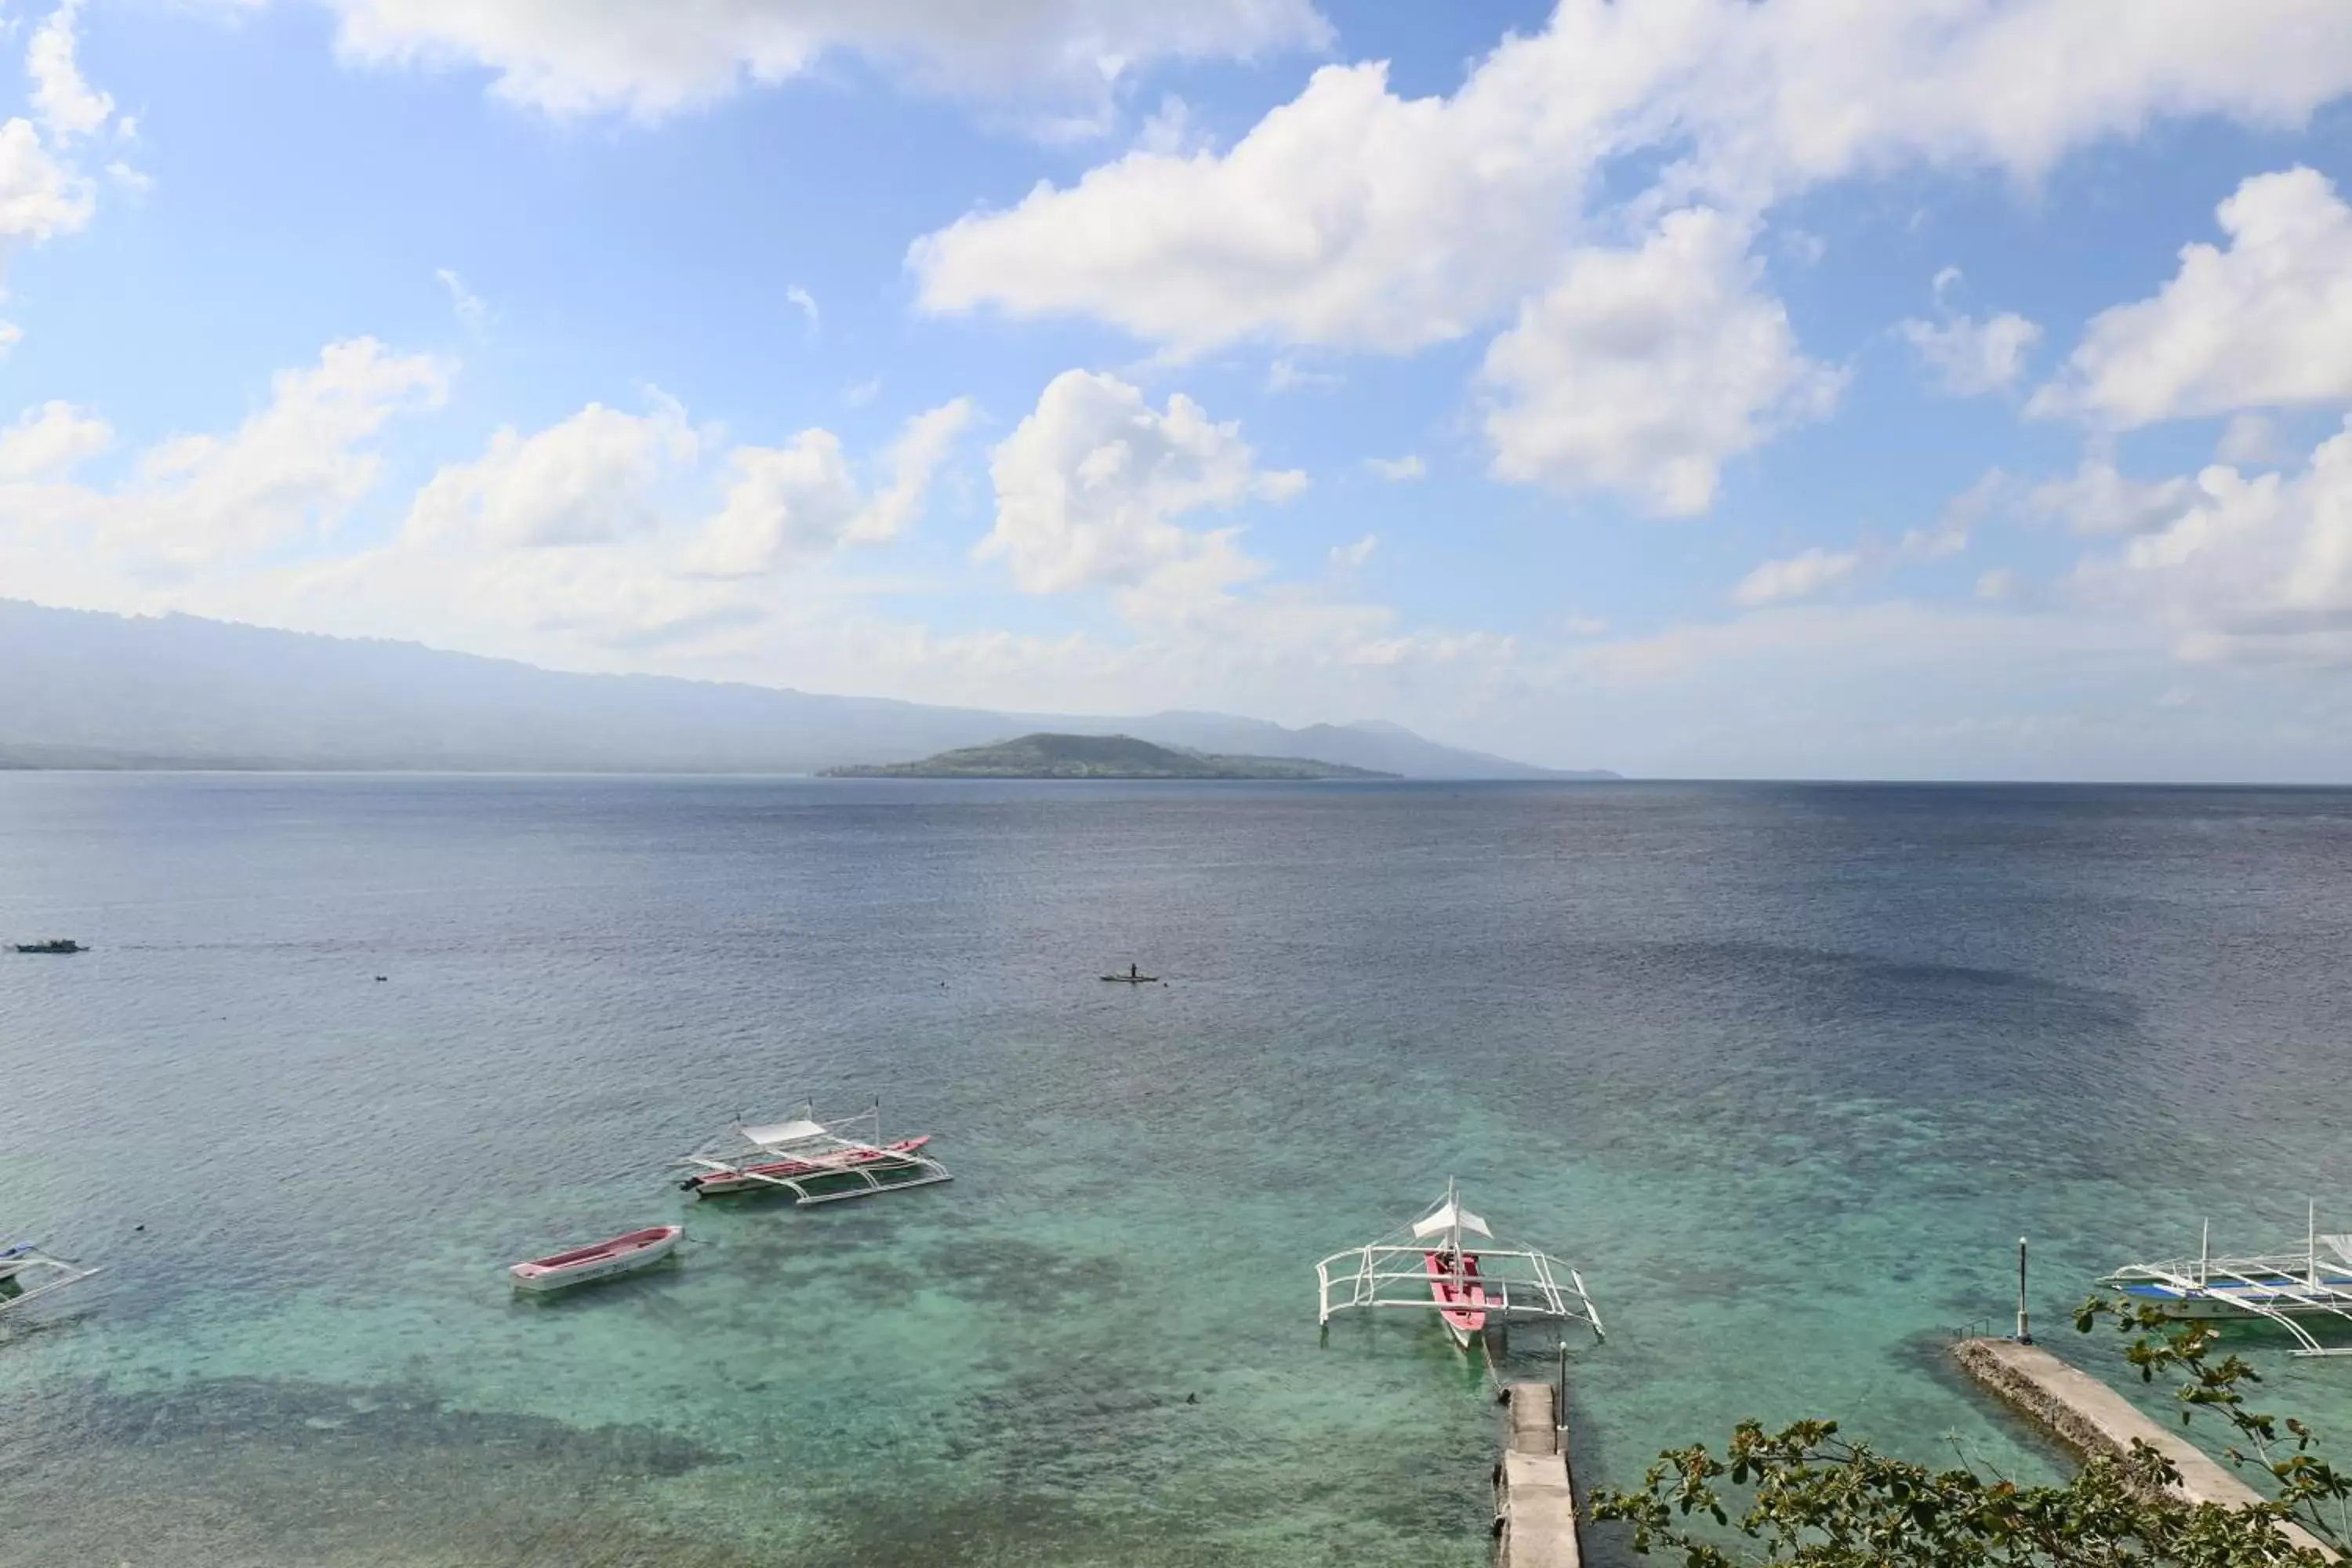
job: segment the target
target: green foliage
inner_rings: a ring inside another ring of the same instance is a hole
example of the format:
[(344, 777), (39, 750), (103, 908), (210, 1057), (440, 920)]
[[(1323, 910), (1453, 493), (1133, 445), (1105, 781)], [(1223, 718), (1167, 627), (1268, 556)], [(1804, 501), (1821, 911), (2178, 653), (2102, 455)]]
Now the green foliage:
[(2275, 1500), (2246, 1510), (2189, 1503), (2167, 1489), (2179, 1479), (2169, 1459), (2142, 1442), (2127, 1457), (2095, 1456), (2063, 1485), (2027, 1487), (1965, 1467), (1938, 1470), (1886, 1457), (1842, 1436), (1834, 1421), (1804, 1421), (1769, 1434), (1754, 1421), (1740, 1424), (1720, 1458), (1701, 1445), (1664, 1452), (1638, 1489), (1601, 1491), (1590, 1500), (1593, 1519), (1630, 1523), (1635, 1551), (1679, 1554), (1689, 1568), (1727, 1568), (1756, 1563), (1823, 1568), (2073, 1565), (2223, 1568), (2320, 1565), (2328, 1556), (2294, 1544), (2279, 1527), (2290, 1520), (2336, 1549), (2352, 1539), (2352, 1481), (2311, 1451), (2313, 1435), (2303, 1423), (2251, 1411), (2245, 1394), (2260, 1375), (2238, 1356), (2212, 1359), (2217, 1335), (2210, 1324), (2169, 1322), (2145, 1306), (2091, 1300), (2076, 1317), (2084, 1333), (2106, 1320), (2133, 1340), (2126, 1353), (2145, 1380), (2178, 1375), (2183, 1421), (2203, 1412), (2228, 1422), (2238, 1440), (2224, 1452), (2233, 1464), (2268, 1475)]

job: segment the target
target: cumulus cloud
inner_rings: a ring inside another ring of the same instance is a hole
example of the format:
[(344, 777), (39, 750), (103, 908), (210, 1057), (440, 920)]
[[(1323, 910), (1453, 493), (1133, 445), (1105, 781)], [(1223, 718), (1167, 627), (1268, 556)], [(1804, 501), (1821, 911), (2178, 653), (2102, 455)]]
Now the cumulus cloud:
[(101, 129), (114, 111), (111, 97), (92, 88), (80, 75), (77, 62), (74, 27), (79, 0), (65, 0), (34, 32), (27, 50), (26, 69), (32, 83), (31, 100), (36, 111), (59, 142)]
[(139, 452), (127, 479), (107, 489), (68, 481), (67, 470), (111, 444), (111, 432), (102, 421), (58, 401), (28, 412), (0, 437), (0, 531), (64, 532), (90, 541), (110, 558), (183, 572), (327, 534), (378, 481), (383, 460), (369, 442), (392, 416), (437, 407), (446, 396), (450, 367), (433, 358), (396, 355), (371, 338), (329, 344), (316, 365), (278, 374), (268, 404), (227, 435), (194, 434), (170, 437)]
[(1496, 477), (1568, 490), (1599, 488), (1622, 491), (1654, 512), (1673, 516), (1696, 515), (1712, 505), (1723, 463), (1787, 426), (1825, 415), (1833, 405), (1843, 378), (1801, 356), (1781, 305), (1758, 289), (1759, 268), (1746, 253), (1749, 232), (1741, 221), (1709, 208), (1669, 214), (1638, 250), (1581, 249), (1571, 253), (1551, 289), (1525, 305), (1517, 323), (1491, 344), (1480, 375), (1497, 398), (1485, 418)]
[(17, 239), (44, 241), (85, 228), (96, 211), (96, 194), (93, 184), (46, 148), (32, 123), (24, 118), (13, 118), (0, 123), (0, 241)]
[(348, 58), (372, 64), (459, 64), (490, 68), (498, 95), (559, 116), (617, 110), (648, 120), (729, 95), (748, 83), (771, 84), (804, 74), (831, 54), (858, 54), (925, 88), (965, 94), (1044, 93), (1091, 111), (1117, 80), (1145, 63), (1161, 59), (1244, 58), (1281, 48), (1323, 45), (1330, 31), (1309, 0), (1204, 0), (1180, 7), (1139, 0), (994, 0), (984, 5), (941, 0), (705, 0), (691, 5), (647, 5), (636, 0), (323, 0), (340, 17), (339, 49)]
[(2042, 335), (2039, 325), (2015, 313), (2005, 312), (1983, 321), (1958, 316), (1938, 323), (1912, 318), (1900, 323), (1896, 330), (1935, 374), (1941, 390), (1953, 396), (1971, 396), (2001, 391), (2014, 384), (2024, 370), (2026, 353)]
[(2137, 481), (2123, 475), (2108, 458), (2095, 456), (2086, 458), (2072, 476), (2038, 484), (2028, 496), (2029, 508), (2041, 515), (2062, 521), (2076, 532), (2087, 534), (2136, 534), (2163, 526), (2176, 517), (2196, 491), (2193, 480), (2179, 476), (2157, 481)]
[(1408, 454), (1396, 458), (1369, 458), (1364, 460), (1367, 469), (1380, 479), (1392, 482), (1414, 480), (1425, 477), (1427, 471), (1425, 463), (1418, 455)]
[(2186, 246), (2177, 275), (2150, 299), (2110, 309), (2093, 320), (2060, 376), (2035, 393), (2029, 410), (2039, 415), (2074, 415), (2117, 428), (2256, 407), (2352, 403), (2352, 212), (2326, 177), (2306, 167), (2248, 178), (2216, 211), (2229, 247)]
[(2293, 124), (2352, 86), (2352, 30), (2341, 26), (2340, 0), (2145, 0), (2121, 10), (2105, 0), (1858, 5), (1848, 0), (1654, 0), (1639, 5), (1563, 0), (1543, 31), (1505, 40), (1449, 98), (1400, 98), (1377, 63), (1327, 67), (1223, 154), (1135, 150), (1063, 187), (1042, 184), (1011, 208), (971, 215), (917, 242), (908, 255), (927, 309), (1092, 316), (1185, 354), (1245, 339), (1401, 353), (1462, 336), (1501, 316), (1541, 283), (1578, 229), (1602, 164), (1649, 150), (1675, 153), (1657, 197), (1753, 213), (1819, 182), (1919, 164), (2037, 175), (2070, 149), (2166, 115), (2221, 114), (2263, 125)]
[(1812, 595), (1853, 575), (1864, 560), (1860, 552), (1832, 552), (1814, 546), (1792, 557), (1765, 562), (1748, 574), (1733, 589), (1731, 598), (1738, 605), (1750, 607)]
[(554, 426), (525, 437), (510, 426), (496, 431), (482, 458), (442, 468), (415, 497), (404, 532), (417, 542), (465, 538), (495, 546), (518, 547), (607, 543), (649, 531), (661, 521), (655, 494), (664, 479), (696, 462), (701, 444), (677, 405), (664, 400), (646, 416), (632, 415), (593, 403)]
[(1165, 570), (1191, 562), (1226, 581), (1240, 566), (1229, 533), (1202, 535), (1179, 525), (1177, 519), (1205, 510), (1227, 510), (1255, 497), (1277, 500), (1295, 495), (1307, 482), (1302, 472), (1261, 470), (1236, 422), (1215, 423), (1200, 405), (1181, 393), (1171, 395), (1165, 411), (1152, 409), (1139, 389), (1113, 376), (1075, 370), (1057, 375), (1042, 392), (1036, 407), (991, 456), (997, 513), (992, 531), (974, 551), (979, 558), (1003, 561), (1019, 588), (1036, 594), (1099, 586), (1133, 586)]
[(0, 430), (0, 485), (64, 476), (79, 463), (110, 448), (114, 436), (108, 423), (63, 401), (52, 400), (37, 408), (27, 409), (15, 424)]
[(2117, 556), (2087, 563), (2082, 576), (2092, 588), (2158, 615), (2179, 637), (2181, 652), (2192, 658), (2287, 658), (2338, 664), (2352, 660), (2352, 418), (2344, 429), (2319, 446), (2300, 473), (2248, 475), (2219, 464), (2199, 473), (2169, 522), (2135, 536)]
[(898, 537), (920, 513), (936, 470), (973, 416), (970, 399), (959, 399), (910, 419), (890, 450), (888, 483), (869, 492), (855, 476), (837, 436), (822, 429), (804, 430), (782, 447), (740, 447), (730, 454), (733, 479), (720, 510), (706, 526), (689, 559), (694, 568), (722, 575), (750, 575), (782, 570), (827, 556), (845, 546), (885, 543)]

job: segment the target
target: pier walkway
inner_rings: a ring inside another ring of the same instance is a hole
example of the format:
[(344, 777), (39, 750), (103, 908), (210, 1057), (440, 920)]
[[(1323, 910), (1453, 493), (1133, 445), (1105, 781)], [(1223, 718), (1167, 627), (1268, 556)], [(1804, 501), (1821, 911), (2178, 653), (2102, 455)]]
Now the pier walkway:
[(1506, 1447), (1496, 1473), (1499, 1568), (1580, 1568), (1580, 1547), (1571, 1476), (1551, 1384), (1522, 1383), (1509, 1385), (1505, 1395), (1508, 1407)]
[[(2159, 1426), (2105, 1384), (2039, 1347), (2003, 1338), (1965, 1339), (1955, 1347), (1956, 1359), (1977, 1382), (2027, 1415), (2078, 1453), (2127, 1456), (2135, 1439), (2149, 1444), (2171, 1461), (2181, 1478), (2174, 1491), (2188, 1501), (2242, 1508), (2263, 1500), (2252, 1488), (2178, 1433)], [(2326, 1552), (2326, 1545), (2296, 1525), (2280, 1526), (2295, 1546)]]

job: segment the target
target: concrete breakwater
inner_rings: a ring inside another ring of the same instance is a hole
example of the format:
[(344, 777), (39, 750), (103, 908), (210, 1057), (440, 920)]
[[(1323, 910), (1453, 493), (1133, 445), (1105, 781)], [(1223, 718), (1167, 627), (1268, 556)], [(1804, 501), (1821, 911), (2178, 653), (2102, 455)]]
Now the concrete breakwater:
[[(2181, 1479), (2172, 1490), (2185, 1500), (2242, 1509), (2263, 1500), (2250, 1486), (2177, 1433), (2163, 1428), (2104, 1384), (2039, 1347), (2006, 1339), (1977, 1338), (1959, 1342), (1954, 1356), (1972, 1378), (2078, 1453), (2127, 1456), (2136, 1439), (2156, 1448), (2171, 1462)], [(2280, 1526), (2295, 1546), (2326, 1552), (2326, 1545), (2296, 1525)]]
[(1505, 1449), (1496, 1473), (1499, 1568), (1580, 1568), (1580, 1545), (1571, 1476), (1553, 1385), (1540, 1382), (1510, 1384), (1504, 1396), (1507, 1406)]

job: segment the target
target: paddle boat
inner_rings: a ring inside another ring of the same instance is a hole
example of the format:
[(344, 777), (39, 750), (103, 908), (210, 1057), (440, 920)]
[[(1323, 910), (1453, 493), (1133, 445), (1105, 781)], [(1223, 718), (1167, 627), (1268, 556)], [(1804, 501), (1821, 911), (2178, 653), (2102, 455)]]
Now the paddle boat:
[(760, 1191), (785, 1193), (801, 1205), (831, 1202), (951, 1180), (950, 1173), (923, 1151), (932, 1138), (929, 1133), (885, 1143), (881, 1139), (878, 1103), (866, 1113), (840, 1121), (837, 1126), (866, 1137), (850, 1136), (814, 1119), (813, 1105), (804, 1105), (797, 1115), (772, 1124), (738, 1124), (711, 1144), (679, 1162), (693, 1172), (678, 1183), (681, 1189), (701, 1197)]
[(1433, 1312), (1457, 1347), (1467, 1350), (1494, 1319), (1506, 1325), (1517, 1320), (1586, 1324), (1599, 1340), (1605, 1336), (1600, 1315), (1577, 1271), (1548, 1254), (1496, 1241), (1485, 1218), (1465, 1208), (1454, 1183), (1449, 1179), (1444, 1197), (1421, 1217), (1372, 1243), (1332, 1255), (1317, 1264), (1319, 1324), (1343, 1310), (1370, 1307)]
[(2317, 1233), (2315, 1201), (2307, 1206), (2305, 1247), (2304, 1252), (2217, 1258), (2210, 1253), (2210, 1221), (2202, 1230), (2197, 1257), (2126, 1265), (2100, 1279), (2100, 1285), (2136, 1303), (2153, 1306), (2165, 1317), (2182, 1320), (2253, 1320), (2269, 1321), (2284, 1330), (2297, 1343), (2291, 1353), (2300, 1356), (2352, 1355), (2352, 1346), (2326, 1347), (2297, 1318), (2336, 1316), (2352, 1323), (2352, 1235)]
[(529, 1291), (546, 1291), (599, 1281), (640, 1270), (670, 1255), (684, 1233), (681, 1225), (667, 1225), (637, 1230), (604, 1241), (510, 1266), (509, 1272), (517, 1289)]
[(87, 1267), (46, 1254), (31, 1243), (11, 1243), (0, 1238), (0, 1314), (5, 1314), (54, 1290), (60, 1289), (101, 1272), (98, 1267)]

